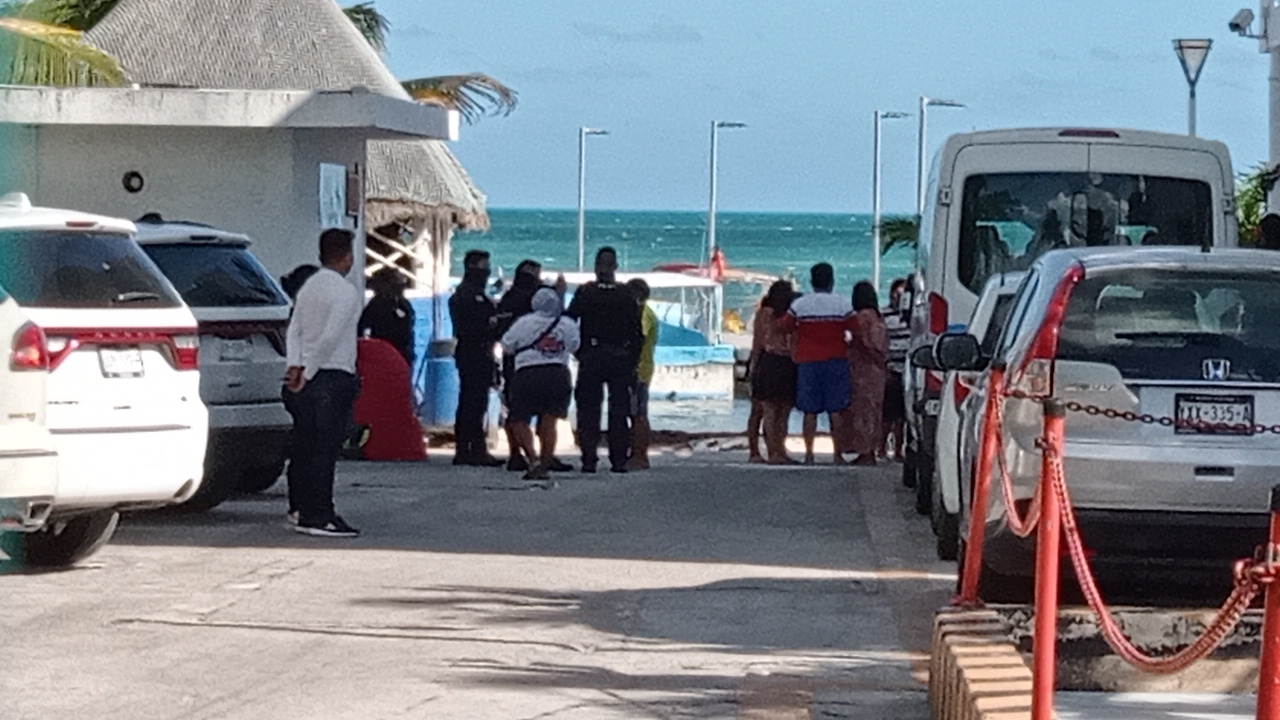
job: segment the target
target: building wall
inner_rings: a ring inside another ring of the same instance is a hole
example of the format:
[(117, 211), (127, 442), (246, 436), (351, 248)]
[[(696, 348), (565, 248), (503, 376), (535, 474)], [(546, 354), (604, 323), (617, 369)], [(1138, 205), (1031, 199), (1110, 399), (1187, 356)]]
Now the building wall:
[[(350, 166), (365, 163), (364, 136), (354, 131), (49, 126), (17, 130), (16, 152), (0, 165), (0, 192), (27, 191), (34, 204), (73, 209), (135, 219), (148, 212), (157, 212), (167, 219), (190, 220), (248, 234), (255, 239), (254, 252), (277, 278), (299, 264), (317, 262), (317, 238), (321, 229), (319, 215), (319, 163), (326, 162)], [(122, 177), (129, 171), (138, 171), (144, 178), (145, 188), (136, 194), (125, 191)], [(355, 228), (355, 219), (349, 219), (348, 227)], [(352, 273), (357, 283), (363, 274)]]

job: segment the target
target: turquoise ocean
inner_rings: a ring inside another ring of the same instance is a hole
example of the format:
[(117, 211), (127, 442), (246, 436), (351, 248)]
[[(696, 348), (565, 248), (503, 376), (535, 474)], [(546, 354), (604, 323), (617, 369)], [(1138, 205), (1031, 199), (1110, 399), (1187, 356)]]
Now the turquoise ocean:
[[(756, 213), (722, 212), (717, 215), (717, 240), (732, 267), (798, 279), (801, 290), (807, 290), (808, 267), (823, 260), (836, 268), (837, 288), (849, 294), (855, 281), (872, 278), (872, 222), (870, 214)], [(588, 270), (596, 247), (615, 246), (623, 272), (645, 272), (663, 263), (700, 262), (705, 251), (706, 213), (693, 211), (617, 211), (595, 210), (586, 214), (586, 241)], [(474, 247), (492, 252), (494, 271), (509, 279), (518, 263), (529, 257), (542, 263), (547, 270), (577, 270), (577, 210), (491, 209), (492, 228), (486, 233), (462, 233), (454, 238), (453, 275), (460, 275), (463, 254)], [(913, 261), (913, 250), (898, 248), (882, 257), (881, 302), (892, 280), (907, 273)], [(758, 297), (758, 287), (726, 287), (726, 307), (743, 311), (746, 319)]]
[[(756, 213), (721, 212), (717, 217), (717, 240), (731, 267), (796, 279), (798, 288), (808, 292), (808, 268), (817, 262), (829, 262), (836, 268), (837, 290), (850, 295), (855, 282), (872, 277), (872, 220), (870, 214)], [(596, 248), (607, 245), (617, 248), (622, 271), (643, 272), (665, 263), (700, 263), (705, 251), (706, 213), (693, 211), (596, 211), (586, 213), (586, 250), (588, 270)], [(486, 233), (461, 233), (453, 239), (453, 275), (461, 275), (462, 258), (468, 249), (490, 251), (495, 274), (510, 280), (516, 266), (526, 258), (540, 261), (548, 272), (577, 269), (577, 210), (491, 209), (492, 228)], [(655, 403), (649, 408), (655, 429), (714, 432), (742, 432), (750, 404), (740, 399), (731, 404)], [(725, 306), (749, 321), (763, 288), (751, 285), (730, 283), (725, 288)], [(913, 262), (913, 250), (902, 248), (882, 256), (881, 301), (887, 302), (887, 289), (893, 279), (907, 274)], [(792, 415), (792, 431), (799, 433), (799, 414)]]

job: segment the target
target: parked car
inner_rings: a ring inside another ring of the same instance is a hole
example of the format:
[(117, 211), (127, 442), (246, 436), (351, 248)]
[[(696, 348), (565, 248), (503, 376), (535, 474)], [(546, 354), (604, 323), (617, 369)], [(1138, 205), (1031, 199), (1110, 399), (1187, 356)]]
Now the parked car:
[[(964, 331), (988, 279), (1003, 272), (1025, 271), (1040, 254), (1058, 247), (1169, 245), (1228, 247), (1237, 245), (1233, 170), (1229, 153), (1222, 143), (1181, 135), (1125, 130), (1055, 128), (1000, 130), (954, 135), (948, 139), (929, 175), (914, 277), (911, 350), (932, 346), (939, 334)], [(918, 477), (932, 477), (938, 414), (943, 390), (943, 374), (910, 365), (905, 376), (907, 425), (903, 484), (915, 486)]]
[[(1069, 412), (1066, 423), (1065, 471), (1083, 537), (1096, 565), (1134, 570), (1165, 569), (1182, 579), (1204, 570), (1228, 578), (1232, 561), (1250, 555), (1268, 536), (1269, 492), (1280, 469), (1280, 436), (1265, 429), (1280, 422), (1280, 254), (1247, 250), (1097, 249), (1055, 251), (1036, 261), (1019, 290), (994, 357), (1005, 362), (1011, 388), (1099, 409), (1095, 413)], [(1003, 499), (998, 489), (990, 494), (981, 584), (985, 600), (1024, 601), (1030, 597), (1035, 542), (1016, 538), (1008, 529)], [(1035, 399), (1006, 399), (1000, 441), (1020, 509), (1025, 510), (1040, 474), (1041, 458), (1035, 441), (1042, 435), (1042, 406)], [(934, 356), (945, 370), (969, 370), (981, 363), (978, 339), (953, 333), (939, 339)], [(960, 467), (972, 478), (983, 420), (976, 397), (962, 421)], [(970, 516), (971, 481), (962, 482), (965, 526)], [(1109, 410), (1150, 416), (1146, 422), (1107, 417)], [(978, 386), (985, 392), (990, 374), (987, 370)]]
[[(33, 206), (24, 194), (12, 194), (0, 199), (0, 285), (29, 321), (9, 362), (15, 374), (30, 373), (18, 386), (31, 393), (43, 379), (46, 421), (57, 455), (58, 481), (45, 524), (34, 532), (6, 534), (6, 552), (31, 565), (64, 565), (90, 555), (111, 538), (121, 510), (162, 507), (184, 502), (200, 489), (209, 415), (199, 398), (198, 343), (195, 318), (166, 278), (133, 241), (134, 224), (126, 220)], [(9, 386), (1, 394), (9, 403)]]
[(56, 448), (46, 423), (45, 395), (49, 368), (47, 344), (39, 327), (31, 323), (16, 302), (0, 286), (0, 337), (8, 341), (7, 362), (0, 363), (0, 531), (32, 532), (41, 529), (50, 512), (57, 492), (58, 474)]
[(958, 442), (966, 403), (972, 402), (971, 388), (994, 355), (996, 345), (1009, 313), (1015, 293), (1026, 273), (1012, 272), (999, 275), (988, 281), (968, 326), (968, 332), (980, 340), (981, 360), (978, 367), (972, 370), (946, 372), (939, 414), (933, 478), (920, 477), (916, 490), (916, 509), (923, 514), (929, 514), (937, 542), (937, 556), (944, 560), (956, 560), (959, 547), (960, 479), (961, 475)]
[(252, 254), (250, 237), (190, 222), (168, 222), (155, 214), (137, 220), (138, 242), (178, 290), (198, 321), (200, 337), (200, 395), (209, 410), (209, 441), (205, 464), (205, 479), (199, 492), (185, 503), (187, 509), (202, 510), (218, 505), (236, 492), (260, 492), (272, 486), (282, 473), (292, 424), (282, 400), (281, 389), (286, 368), (285, 345), (290, 302), (280, 285)]

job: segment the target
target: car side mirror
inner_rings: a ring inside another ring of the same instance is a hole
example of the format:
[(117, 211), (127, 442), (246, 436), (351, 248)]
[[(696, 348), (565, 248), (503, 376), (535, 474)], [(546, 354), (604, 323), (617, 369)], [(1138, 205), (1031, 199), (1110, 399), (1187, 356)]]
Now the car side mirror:
[(978, 339), (973, 334), (943, 334), (938, 338), (933, 349), (933, 354), (939, 369), (946, 371), (967, 371), (980, 370), (986, 365)]
[(911, 354), (910, 361), (912, 366), (916, 368), (927, 370), (941, 370), (935, 359), (934, 348), (929, 346), (924, 346), (916, 348)]

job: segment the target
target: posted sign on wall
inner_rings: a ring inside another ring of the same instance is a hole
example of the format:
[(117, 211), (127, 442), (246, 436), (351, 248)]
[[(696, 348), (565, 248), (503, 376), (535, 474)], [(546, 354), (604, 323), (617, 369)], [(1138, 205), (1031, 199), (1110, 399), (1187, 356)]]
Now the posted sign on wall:
[(347, 204), (347, 169), (344, 165), (321, 163), (319, 167), (319, 209), (321, 229), (338, 228), (346, 228)]

